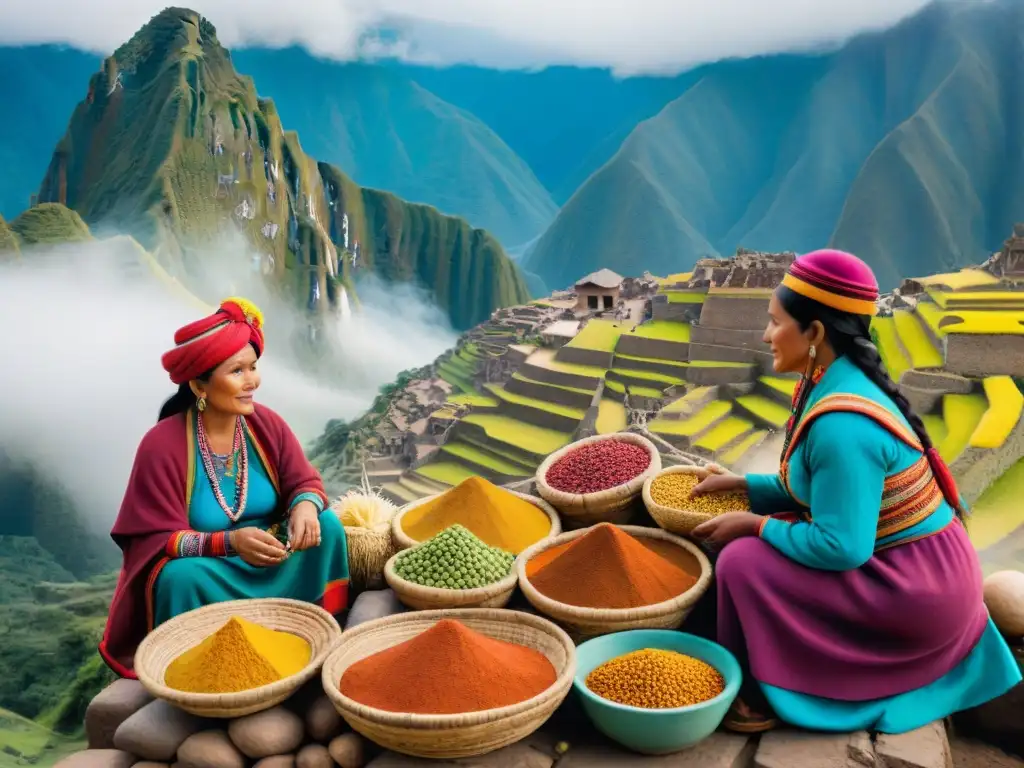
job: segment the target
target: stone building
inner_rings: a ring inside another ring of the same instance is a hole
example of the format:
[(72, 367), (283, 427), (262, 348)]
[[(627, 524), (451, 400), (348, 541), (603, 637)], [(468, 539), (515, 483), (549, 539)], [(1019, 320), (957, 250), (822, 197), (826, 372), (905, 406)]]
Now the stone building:
[(582, 278), (574, 286), (577, 297), (577, 310), (582, 312), (613, 309), (619, 300), (623, 281), (623, 277), (608, 269), (601, 269)]

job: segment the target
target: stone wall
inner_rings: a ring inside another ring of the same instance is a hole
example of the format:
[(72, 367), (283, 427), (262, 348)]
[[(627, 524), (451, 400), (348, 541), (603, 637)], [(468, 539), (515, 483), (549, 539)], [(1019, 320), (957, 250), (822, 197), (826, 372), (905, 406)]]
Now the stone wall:
[(982, 377), (996, 375), (1024, 376), (1024, 335), (949, 334), (945, 337), (946, 353), (945, 368), (949, 371), (966, 376)]
[(611, 366), (612, 357), (613, 353), (596, 350), (585, 349), (567, 346), (564, 346), (558, 349), (556, 359), (563, 362), (581, 365), (608, 368)]
[(951, 468), (957, 480), (958, 488), (968, 504), (973, 504), (984, 492), (987, 488), (1024, 456), (1024, 419), (1020, 419), (1017, 424), (1002, 446), (996, 449), (968, 448), (953, 462)]
[(764, 329), (767, 322), (767, 310), (770, 297), (766, 295), (749, 296), (735, 295), (719, 295), (712, 292), (705, 298), (700, 315), (700, 325), (716, 328), (746, 330)]
[(738, 362), (754, 364), (762, 367), (771, 365), (773, 359), (770, 352), (719, 345), (690, 343), (690, 361)]
[(901, 379), (901, 386), (905, 384), (916, 388), (933, 390), (940, 393), (968, 394), (975, 390), (976, 382), (959, 375), (947, 372), (910, 370)]
[(699, 320), (702, 303), (675, 303), (667, 301), (667, 296), (661, 295), (655, 297), (652, 302), (653, 319), (682, 322), (695, 322)]
[(506, 391), (521, 395), (575, 408), (585, 409), (590, 406), (593, 396), (591, 392), (579, 392), (561, 388), (556, 386), (545, 386), (544, 384), (512, 377), (504, 384)]
[(692, 384), (702, 386), (718, 386), (730, 384), (740, 384), (754, 381), (758, 370), (753, 367), (736, 367), (732, 366), (718, 367), (692, 366), (686, 369), (685, 380)]
[(513, 418), (541, 427), (558, 431), (570, 435), (577, 427), (580, 419), (511, 402), (503, 401), (498, 408), (498, 412)]
[(527, 378), (546, 383), (588, 389), (595, 389), (603, 379), (599, 378), (561, 371), (529, 363), (522, 365), (521, 371)]
[(689, 358), (689, 345), (684, 342), (667, 341), (647, 338), (628, 333), (621, 336), (616, 347), (616, 353), (640, 357), (658, 359), (677, 362), (686, 362)]
[(692, 328), (691, 335), (691, 343), (728, 346), (767, 352), (768, 347), (763, 340), (764, 329), (750, 330), (718, 328), (702, 325), (697, 325)]
[(485, 447), (492, 446), (503, 453), (508, 454), (528, 465), (537, 465), (547, 454), (535, 454), (519, 446), (491, 438), (482, 427), (461, 419), (453, 428), (449, 440), (463, 439), (480, 444)]

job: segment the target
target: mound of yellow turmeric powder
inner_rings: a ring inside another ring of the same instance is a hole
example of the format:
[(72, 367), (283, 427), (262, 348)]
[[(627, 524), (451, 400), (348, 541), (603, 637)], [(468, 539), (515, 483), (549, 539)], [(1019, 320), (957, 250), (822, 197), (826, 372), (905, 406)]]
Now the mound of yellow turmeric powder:
[(400, 522), (402, 530), (413, 540), (423, 542), (455, 524), (462, 525), (487, 544), (517, 554), (551, 533), (551, 520), (543, 510), (478, 476), (473, 476), (430, 501), (408, 511)]
[(248, 690), (278, 681), (300, 671), (308, 664), (311, 657), (311, 647), (306, 640), (290, 633), (270, 629), (238, 617), (231, 617), (222, 627), (197, 645), (182, 654), (169, 665), (165, 673), (165, 684), (169, 687), (193, 693), (230, 693)]

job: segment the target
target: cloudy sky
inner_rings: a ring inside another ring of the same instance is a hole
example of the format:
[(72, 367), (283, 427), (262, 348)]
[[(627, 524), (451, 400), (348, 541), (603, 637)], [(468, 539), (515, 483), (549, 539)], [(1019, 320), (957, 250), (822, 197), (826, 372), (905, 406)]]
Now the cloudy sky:
[[(622, 74), (675, 71), (700, 62), (834, 44), (858, 32), (887, 27), (928, 4), (925, 0), (194, 0), (189, 5), (212, 20), (223, 43), (230, 47), (252, 44), (279, 46), (299, 43), (318, 55), (341, 59), (385, 53), (432, 64), (471, 63), (504, 68), (530, 68), (553, 64), (609, 66)], [(0, 0), (0, 43), (66, 43), (107, 54), (124, 41), (170, 0)]]

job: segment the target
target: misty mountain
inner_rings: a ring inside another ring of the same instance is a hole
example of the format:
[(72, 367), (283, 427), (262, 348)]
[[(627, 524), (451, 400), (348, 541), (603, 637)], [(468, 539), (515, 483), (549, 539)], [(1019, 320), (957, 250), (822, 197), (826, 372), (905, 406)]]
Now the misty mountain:
[(700, 78), (653, 117), (637, 126), (612, 158), (577, 190), (523, 264), (552, 286), (562, 286), (601, 266), (629, 274), (643, 268), (660, 274), (685, 269), (701, 256), (729, 253), (738, 247), (804, 251), (830, 244), (859, 254), (871, 264), (885, 288), (892, 288), (902, 276), (949, 270), (985, 259), (1024, 211), (1024, 100), (1020, 99), (1024, 70), (1024, 5), (1010, 0), (981, 4), (937, 4), (887, 32), (859, 37), (835, 53), (817, 56), (774, 56), (703, 67)]

